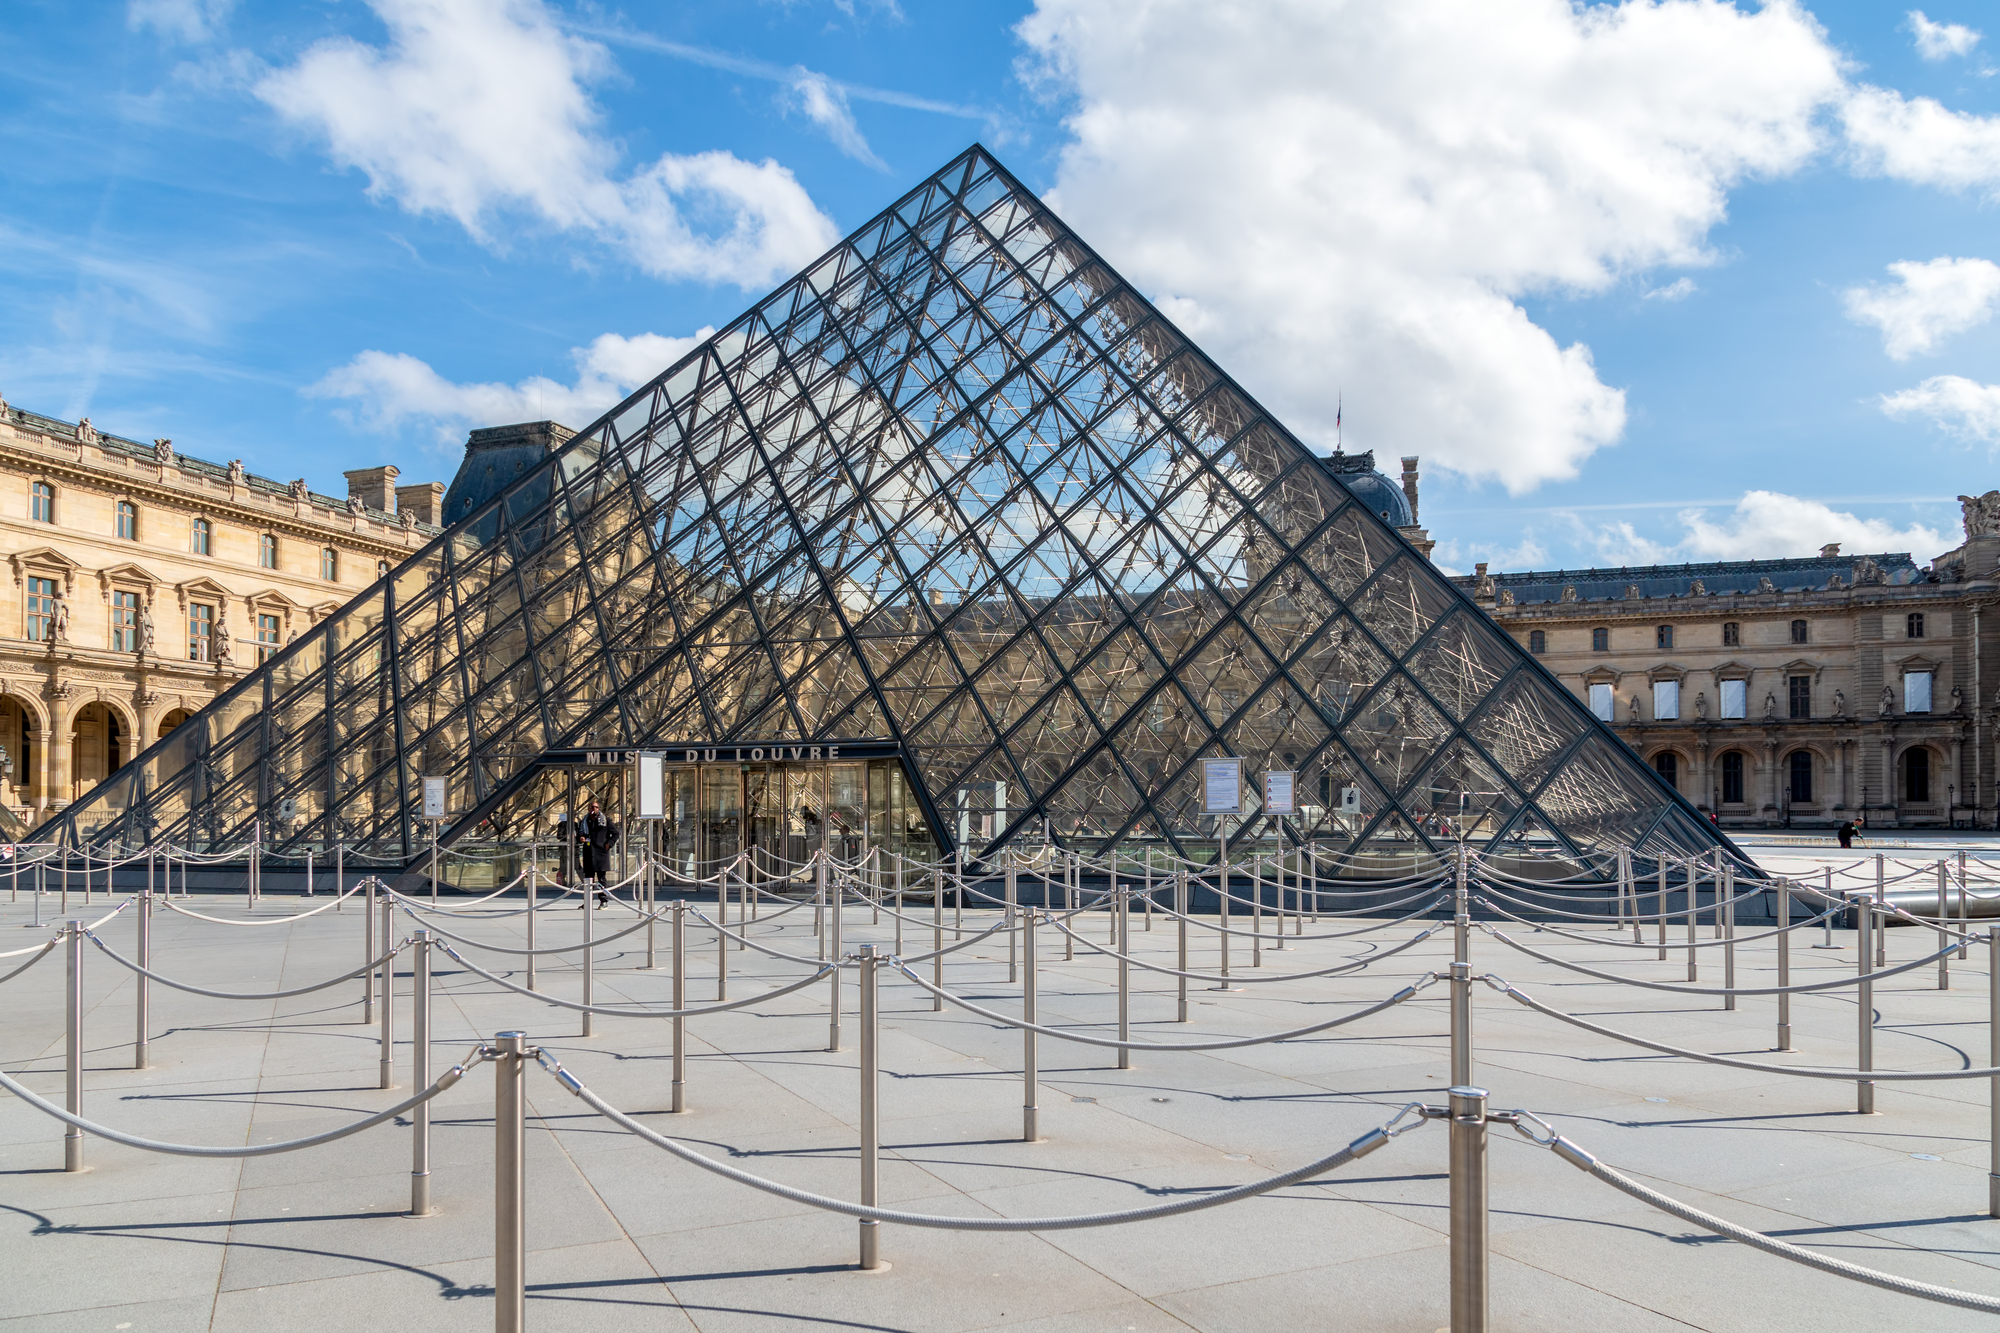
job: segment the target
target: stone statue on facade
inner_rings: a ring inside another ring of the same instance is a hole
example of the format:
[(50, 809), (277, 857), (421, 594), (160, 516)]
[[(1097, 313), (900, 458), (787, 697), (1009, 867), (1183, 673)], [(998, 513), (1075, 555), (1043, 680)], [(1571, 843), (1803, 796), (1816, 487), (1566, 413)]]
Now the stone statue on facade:
[(1845, 709), (1844, 692), (1836, 688), (1833, 694), (1832, 707), (1832, 716), (1836, 718), (1843, 717)]
[(1708, 715), (1707, 711), (1708, 707), (1705, 692), (1698, 692), (1695, 699), (1695, 710), (1698, 721), (1706, 721)]
[(1776, 590), (1771, 580), (1768, 576), (1760, 576), (1757, 587), (1757, 593), (1774, 593)]
[(1769, 721), (1775, 720), (1777, 704), (1774, 693), (1767, 692), (1764, 708), (1764, 720)]
[(1516, 597), (1510, 589), (1502, 587), (1497, 592), (1496, 605), (1510, 607), (1516, 605)]
[(154, 442), (154, 456), (157, 464), (163, 466), (171, 464), (174, 458), (174, 453), (171, 438), (156, 438)]
[(1893, 691), (1891, 687), (1885, 684), (1881, 689), (1878, 707), (1878, 716), (1888, 716), (1893, 710)]
[(288, 487), (290, 494), (294, 500), (303, 502), (309, 498), (308, 484), (303, 477), (290, 482)]
[(79, 422), (76, 429), (76, 438), (79, 444), (97, 442), (99, 434), (88, 417), (84, 417)]
[(1846, 587), (1844, 581), (1840, 575), (1836, 573), (1830, 576), (1827, 585), (1828, 590), (1842, 590)]
[(1950, 710), (1954, 715), (1963, 712), (1963, 695), (1960, 687), (1955, 684), (1949, 692)]
[(241, 459), (230, 460), (228, 467), (228, 480), (231, 486), (240, 486), (245, 484), (246, 478), (245, 470)]
[(214, 632), (214, 652), (216, 662), (222, 666), (233, 666), (233, 644), (226, 617), (226, 608), (219, 613)]
[(1992, 490), (1980, 496), (1961, 495), (1957, 497), (1961, 504), (1964, 535), (1968, 538), (2000, 536), (2000, 490)]
[(52, 642), (67, 642), (69, 637), (69, 612), (66, 598), (58, 596), (55, 601), (52, 623)]
[(143, 605), (139, 608), (137, 624), (140, 650), (143, 653), (152, 653), (155, 648), (155, 625), (148, 606)]
[(407, 530), (413, 529), (416, 523), (416, 518), (414, 512), (409, 510), (399, 510), (398, 517), (401, 526)]
[(1481, 562), (1476, 565), (1476, 581), (1474, 593), (1475, 597), (1489, 600), (1495, 597), (1496, 585), (1494, 579), (1488, 574), (1488, 563)]
[(1689, 596), (1703, 596), (1708, 595), (1703, 579), (1697, 578), (1692, 581), (1689, 592)]
[(1629, 697), (1628, 703), (1630, 719), (1633, 724), (1640, 723), (1640, 702), (1636, 693)]
[(1854, 582), (1855, 586), (1879, 585), (1888, 583), (1888, 576), (1872, 558), (1863, 555), (1855, 564), (1853, 568)]
[(351, 515), (359, 516), (364, 513), (365, 505), (362, 499), (358, 496), (350, 496), (347, 501), (347, 508)]
[(1625, 586), (1623, 595), (1625, 600), (1639, 600), (1641, 596), (1640, 587), (1635, 584), (1629, 584)]
[(1578, 596), (1576, 588), (1572, 585), (1565, 585), (1560, 596), (1560, 600), (1565, 603), (1573, 603), (1578, 601)]

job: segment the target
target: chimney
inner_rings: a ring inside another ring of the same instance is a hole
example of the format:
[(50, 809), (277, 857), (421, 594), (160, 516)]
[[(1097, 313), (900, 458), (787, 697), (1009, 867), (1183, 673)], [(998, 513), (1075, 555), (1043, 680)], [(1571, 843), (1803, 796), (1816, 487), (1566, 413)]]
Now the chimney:
[(395, 487), (396, 512), (410, 514), (418, 522), (435, 526), (443, 526), (443, 501), (446, 488), (443, 484), (434, 482)]
[(347, 480), (350, 499), (357, 498), (370, 508), (387, 513), (396, 513), (396, 495), (393, 484), (400, 471), (393, 464), (380, 467), (347, 471), (343, 474)]
[(1409, 505), (1412, 526), (1419, 525), (1418, 500), (1419, 456), (1402, 457), (1402, 488)]
[(1832, 543), (1821, 546), (1820, 554), (1821, 558), (1834, 558), (1838, 557), (1840, 550), (1840, 543)]

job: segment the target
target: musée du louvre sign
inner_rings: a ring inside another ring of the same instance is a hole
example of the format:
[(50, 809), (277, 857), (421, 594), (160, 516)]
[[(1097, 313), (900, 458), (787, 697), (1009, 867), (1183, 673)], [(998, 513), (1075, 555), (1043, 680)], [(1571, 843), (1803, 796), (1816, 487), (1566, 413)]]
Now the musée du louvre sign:
[(894, 741), (845, 739), (815, 743), (772, 742), (719, 745), (698, 744), (622, 749), (549, 751), (542, 756), (543, 763), (595, 766), (626, 766), (643, 756), (657, 757), (670, 765), (786, 763), (820, 763), (898, 757), (902, 752), (901, 743)]

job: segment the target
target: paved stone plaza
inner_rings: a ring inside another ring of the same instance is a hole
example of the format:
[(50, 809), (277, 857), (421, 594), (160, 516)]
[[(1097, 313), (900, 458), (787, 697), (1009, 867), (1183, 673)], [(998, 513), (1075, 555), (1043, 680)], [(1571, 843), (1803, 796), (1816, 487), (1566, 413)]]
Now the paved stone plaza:
[[(856, 1272), (856, 1224), (695, 1170), (606, 1122), (533, 1067), (528, 1072), (528, 1322), (538, 1328), (974, 1330), (1435, 1330), (1447, 1321), (1445, 1129), (1427, 1125), (1320, 1183), (1156, 1223), (1038, 1235), (883, 1228), (884, 1273)], [(0, 1097), (0, 1323), (39, 1330), (489, 1329), (493, 1320), (492, 1071), (482, 1067), (434, 1103), (434, 1217), (408, 1219), (409, 1132), (387, 1125), (318, 1149), (246, 1161), (162, 1157), (91, 1139), (86, 1174), (64, 1174), (61, 1126), (14, 1097)], [(1326, 1154), (1415, 1100), (1440, 1102), (1447, 1079), (1444, 988), (1322, 1038), (1209, 1054), (1141, 1054), (1121, 1073), (1111, 1052), (1043, 1040), (1042, 1143), (1021, 1144), (1020, 1034), (947, 1009), (900, 980), (883, 988), (883, 1203), (936, 1213), (1044, 1215), (1135, 1207), (1256, 1179)], [(1822, 1251), (1910, 1277), (2000, 1294), (2000, 1223), (1986, 1218), (1987, 1088), (1981, 1080), (1880, 1086), (1876, 1116), (1856, 1116), (1852, 1083), (1789, 1079), (1650, 1055), (1545, 1019), (1482, 987), (1477, 996), (1478, 1075), (1498, 1108), (1527, 1107), (1606, 1160), (1683, 1201)], [(1993, 1328), (1994, 1319), (1844, 1282), (1691, 1230), (1496, 1126), (1491, 1168), (1495, 1327), (1536, 1330)], [(497, 1030), (520, 1026), (607, 1099), (708, 1154), (785, 1182), (852, 1199), (857, 1175), (856, 1019), (850, 982), (844, 1051), (827, 1054), (826, 986), (690, 1024), (689, 1113), (668, 1116), (668, 1023), (604, 1017), (584, 1040), (575, 1015), (513, 994), (438, 958), (435, 1067)], [(284, 1002), (224, 1002), (153, 988), (153, 1069), (131, 1071), (132, 974), (86, 947), (86, 1115), (145, 1136), (198, 1144), (252, 1144), (327, 1130), (407, 1096), (406, 1044), (395, 1092), (377, 1090), (377, 1030), (360, 1026), (360, 982)], [(1193, 992), (1190, 1025), (1174, 1025), (1171, 979), (1136, 973), (1135, 1035), (1166, 1041), (1286, 1030), (1386, 996), (1449, 958), (1448, 930), (1351, 977)], [(358, 965), (363, 917), (351, 910), (258, 930), (156, 914), (154, 966), (167, 976), (240, 991), (302, 985)], [(1726, 1013), (1714, 1001), (1590, 982), (1475, 935), (1474, 961), (1552, 1004), (1655, 1039), (1761, 1059), (1773, 1044), (1774, 1001), (1759, 996)], [(1986, 1064), (1987, 962), (1977, 949), (1940, 993), (1931, 967), (1877, 985), (1879, 1066), (1937, 1068)], [(63, 1084), (61, 953), (7, 984), (0, 1066), (57, 1100)], [(1113, 967), (1042, 932), (1041, 1013), (1052, 1024), (1111, 1021)], [(1857, 1021), (1851, 991), (1795, 1000), (1797, 1063), (1852, 1065)], [(664, 930), (658, 972), (641, 971), (643, 934), (604, 948), (598, 1002), (667, 1004)], [(1637, 977), (1680, 983), (1686, 961), (1539, 934), (1534, 946)], [(1017, 1013), (1001, 944), (954, 954), (947, 985)], [(1409, 937), (1401, 925), (1379, 935), (1265, 951), (1264, 972), (1305, 971)], [(732, 997), (802, 975), (799, 966), (732, 951)], [(1853, 969), (1852, 934), (1833, 952), (1795, 948), (1795, 981)], [(713, 937), (695, 928), (689, 1002), (713, 998)], [(776, 947), (814, 953), (808, 909), (759, 930)], [(9, 949), (38, 939), (28, 902), (0, 899)], [(1135, 934), (1138, 955), (1171, 964), (1174, 936), (1165, 920)], [(1739, 985), (1772, 984), (1767, 945), (1743, 945)], [(539, 944), (578, 939), (580, 913), (548, 911)], [(891, 927), (850, 908), (846, 941), (889, 941)], [(1890, 962), (1930, 951), (1930, 931), (1893, 931)], [(574, 966), (550, 962), (541, 985), (575, 998)], [(517, 919), (466, 928), (474, 937), (519, 944)], [(113, 948), (131, 948), (130, 913), (100, 931)], [(196, 898), (198, 909), (240, 916), (242, 900)], [(1720, 951), (1704, 950), (1702, 982), (1720, 983)], [(1194, 966), (1214, 964), (1214, 937), (1196, 939)], [(396, 1017), (407, 1040), (407, 955)]]

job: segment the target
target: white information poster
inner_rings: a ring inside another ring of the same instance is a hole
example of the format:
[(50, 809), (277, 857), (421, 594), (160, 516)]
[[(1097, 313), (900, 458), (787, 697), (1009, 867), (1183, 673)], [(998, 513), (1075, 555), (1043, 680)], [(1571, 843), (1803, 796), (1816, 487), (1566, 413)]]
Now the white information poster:
[(1361, 809), (1360, 801), (1361, 793), (1359, 788), (1354, 786), (1346, 786), (1341, 789), (1340, 796), (1340, 811), (1344, 814), (1359, 814)]
[(1267, 814), (1297, 814), (1295, 802), (1295, 771), (1269, 771), (1264, 774), (1264, 809)]
[(664, 755), (640, 754), (636, 759), (636, 817), (642, 819), (660, 819), (665, 817)]
[(446, 817), (447, 779), (443, 777), (427, 777), (423, 778), (423, 818), (433, 820), (441, 820)]
[(1203, 759), (1202, 764), (1203, 786), (1203, 814), (1241, 814), (1242, 763), (1239, 757), (1223, 759)]

